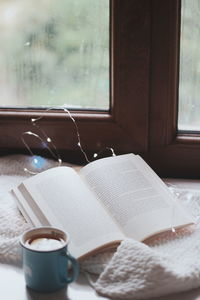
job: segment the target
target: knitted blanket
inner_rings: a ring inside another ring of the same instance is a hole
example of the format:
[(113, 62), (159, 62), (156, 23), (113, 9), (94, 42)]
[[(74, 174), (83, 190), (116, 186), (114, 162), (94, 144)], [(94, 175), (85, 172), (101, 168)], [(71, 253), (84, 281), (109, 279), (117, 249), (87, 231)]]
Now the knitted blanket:
[(173, 191), (196, 219), (197, 224), (189, 229), (178, 232), (165, 234), (159, 238), (155, 239), (147, 245), (130, 239), (123, 241), (115, 253), (110, 252), (107, 256), (95, 256), (91, 258), (83, 263), (83, 268), (90, 272), (99, 273), (100, 275), (96, 282), (90, 282), (97, 292), (102, 295), (111, 297), (117, 299), (144, 299), (161, 296), (177, 292), (189, 290), (200, 286), (200, 226), (199, 222), (200, 210), (200, 192), (197, 190), (191, 190), (177, 189), (173, 188)]
[[(122, 242), (115, 253), (111, 251), (101, 255), (94, 256), (82, 263), (82, 269), (91, 272), (100, 274), (96, 282), (91, 283), (98, 293), (109, 297), (121, 299), (142, 299), (164, 295), (170, 293), (189, 290), (200, 286), (200, 226), (198, 222), (200, 213), (200, 192), (196, 190), (188, 190), (172, 188), (173, 191), (187, 208), (195, 216), (197, 223), (193, 231), (183, 231), (179, 233), (172, 233), (155, 240), (148, 245), (129, 239)], [(19, 237), (29, 226), (17, 208), (15, 202), (8, 192), (13, 187), (18, 184), (28, 176), (24, 171), (24, 167), (28, 168), (30, 163), (30, 158), (26, 156), (15, 155), (7, 157), (0, 158), (0, 258), (0, 262), (5, 263), (17, 263), (20, 261), (19, 246)], [(50, 167), (52, 162), (47, 160), (46, 162)]]

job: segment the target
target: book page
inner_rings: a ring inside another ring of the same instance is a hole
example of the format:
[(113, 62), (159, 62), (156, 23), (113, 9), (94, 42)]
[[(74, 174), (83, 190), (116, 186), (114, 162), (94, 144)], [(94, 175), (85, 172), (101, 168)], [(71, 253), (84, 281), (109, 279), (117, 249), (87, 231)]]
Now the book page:
[(27, 201), (26, 201), (37, 213), (34, 214), (41, 220), (39, 220), (42, 225), (49, 225), (60, 228), (69, 233), (70, 239), (70, 243), (69, 248), (74, 256), (79, 257), (101, 245), (116, 240), (122, 240), (123, 236), (116, 224), (112, 220), (103, 207), (95, 198), (93, 194), (83, 183), (80, 178), (73, 169), (66, 167), (56, 167), (48, 170), (24, 181), (23, 184), (18, 187), (18, 189)]
[(111, 215), (117, 222), (127, 236), (138, 240), (142, 240), (157, 232), (190, 223), (193, 221), (174, 199), (170, 192), (161, 180), (140, 157), (132, 154), (118, 156), (103, 159), (94, 162), (81, 169), (80, 173), (91, 189), (105, 206)]
[[(18, 207), (28, 224), (33, 225), (38, 227), (43, 225), (42, 224), (40, 220), (37, 215), (37, 212), (34, 211), (25, 200), (23, 196), (18, 189), (19, 188), (14, 188), (14, 189), (10, 191), (10, 193), (14, 198), (14, 199), (16, 202)], [(46, 224), (44, 225), (48, 225), (50, 224)]]

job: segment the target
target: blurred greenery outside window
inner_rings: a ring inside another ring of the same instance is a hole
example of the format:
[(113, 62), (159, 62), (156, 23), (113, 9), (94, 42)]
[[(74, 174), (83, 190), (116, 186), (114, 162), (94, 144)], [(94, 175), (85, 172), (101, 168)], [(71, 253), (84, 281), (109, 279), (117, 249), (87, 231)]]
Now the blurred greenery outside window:
[(87, 109), (98, 109), (109, 110), (109, 36), (109, 0), (43, 0), (39, 1), (33, 0), (0, 0), (0, 37), (1, 41), (0, 54), (0, 96), (0, 107), (37, 107), (48, 107), (63, 106), (68, 108)]
[(178, 126), (178, 130), (189, 131), (200, 131), (200, 53), (199, 49), (200, 37), (200, 0), (182, 0), (181, 5), (182, 5), (181, 12), (181, 22), (180, 55), (180, 64), (179, 87), (179, 103)]

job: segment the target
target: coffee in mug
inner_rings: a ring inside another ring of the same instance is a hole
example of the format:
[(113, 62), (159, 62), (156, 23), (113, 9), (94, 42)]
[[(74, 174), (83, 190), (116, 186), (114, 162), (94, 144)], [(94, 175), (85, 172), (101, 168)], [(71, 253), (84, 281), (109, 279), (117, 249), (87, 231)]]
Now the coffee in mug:
[[(25, 277), (26, 285), (30, 288), (36, 291), (41, 292), (53, 292), (62, 288), (66, 287), (66, 285), (72, 282), (77, 279), (79, 271), (78, 264), (77, 260), (69, 254), (68, 249), (67, 250), (69, 239), (68, 234), (61, 230), (56, 228), (48, 227), (39, 227), (30, 230), (24, 233), (21, 238), (20, 242), (22, 249), (23, 266)], [(68, 270), (68, 265), (70, 261), (72, 271), (72, 275), (69, 275)]]
[(59, 238), (56, 239), (56, 238), (49, 236), (45, 236), (40, 237), (37, 237), (33, 239), (30, 239), (26, 241), (25, 245), (28, 245), (31, 249), (36, 250), (48, 251), (55, 250), (63, 246), (65, 243), (63, 239)]

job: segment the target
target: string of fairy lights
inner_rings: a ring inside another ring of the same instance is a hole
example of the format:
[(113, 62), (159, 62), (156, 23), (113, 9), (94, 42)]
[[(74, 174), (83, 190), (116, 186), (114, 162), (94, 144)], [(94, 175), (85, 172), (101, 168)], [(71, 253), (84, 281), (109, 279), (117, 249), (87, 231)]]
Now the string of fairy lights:
[[(21, 136), (21, 139), (25, 147), (28, 151), (32, 158), (32, 165), (34, 166), (34, 170), (30, 170), (30, 168), (25, 167), (24, 170), (25, 172), (30, 174), (31, 175), (35, 175), (39, 173), (43, 170), (42, 167), (45, 163), (45, 159), (42, 157), (35, 155), (34, 154), (26, 139), (27, 136), (31, 136), (34, 138), (38, 139), (39, 141), (43, 146), (43, 147), (47, 149), (52, 158), (53, 159), (57, 162), (57, 166), (62, 166), (63, 162), (58, 151), (56, 146), (52, 140), (40, 126), (39, 123), (40, 120), (45, 117), (46, 113), (50, 111), (55, 109), (54, 107), (50, 107), (43, 112), (42, 115), (37, 118), (31, 118), (30, 121), (33, 126), (37, 128), (37, 133), (39, 130), (40, 134), (30, 131), (23, 132)], [(116, 156), (115, 152), (114, 152), (113, 148), (110, 147), (106, 147), (98, 152), (93, 154), (93, 159), (89, 161), (87, 154), (82, 145), (78, 126), (75, 119), (67, 108), (62, 107), (58, 109), (62, 109), (66, 114), (66, 117), (69, 117), (72, 122), (73, 122), (75, 130), (75, 133), (77, 137), (77, 145), (79, 148), (85, 159), (86, 163), (89, 163), (95, 159), (99, 158), (100, 154), (104, 154), (102, 153), (107, 150), (111, 152), (111, 156)]]

